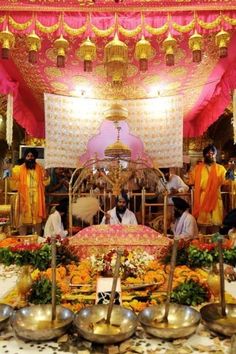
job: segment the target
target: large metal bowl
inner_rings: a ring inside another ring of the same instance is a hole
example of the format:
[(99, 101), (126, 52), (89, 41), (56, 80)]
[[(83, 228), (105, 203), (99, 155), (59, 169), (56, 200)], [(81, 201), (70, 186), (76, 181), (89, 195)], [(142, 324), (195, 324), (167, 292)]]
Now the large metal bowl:
[(170, 305), (168, 317), (168, 322), (162, 322), (163, 317), (165, 312), (165, 304), (156, 305), (156, 306), (149, 307), (140, 312), (138, 318), (142, 326), (146, 332), (156, 337), (167, 339), (171, 339), (182, 338), (187, 337), (193, 334), (196, 330), (201, 318), (199, 312), (190, 307), (182, 305), (171, 303)]
[(11, 306), (4, 304), (0, 304), (0, 331), (4, 329), (7, 326), (9, 319), (13, 312), (13, 308)]
[(236, 334), (236, 304), (226, 304), (226, 315), (224, 318), (222, 315), (221, 304), (219, 303), (214, 303), (203, 306), (200, 311), (202, 318), (202, 322), (211, 330), (217, 333), (222, 334), (226, 336), (231, 336), (235, 334)]
[(86, 339), (93, 342), (110, 344), (120, 342), (130, 337), (135, 331), (138, 324), (137, 317), (134, 312), (130, 310), (114, 304), (112, 311), (110, 325), (115, 327), (119, 329), (119, 333), (106, 333), (106, 332), (98, 334), (99, 333), (94, 333), (94, 326), (102, 322), (105, 323), (106, 318), (108, 309), (108, 305), (101, 304), (81, 309), (76, 315), (74, 321), (80, 335)]
[(73, 312), (68, 309), (61, 306), (56, 306), (56, 319), (54, 323), (51, 321), (52, 311), (52, 305), (34, 305), (32, 306), (23, 308), (17, 311), (12, 315), (11, 320), (11, 324), (16, 334), (21, 338), (29, 340), (42, 341), (50, 340), (58, 337), (64, 334), (73, 321), (74, 316)]

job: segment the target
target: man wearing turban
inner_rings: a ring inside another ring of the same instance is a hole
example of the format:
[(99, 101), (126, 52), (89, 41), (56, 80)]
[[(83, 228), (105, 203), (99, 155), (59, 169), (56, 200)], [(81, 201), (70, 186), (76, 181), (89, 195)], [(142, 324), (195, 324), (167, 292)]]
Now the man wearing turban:
[(42, 166), (36, 162), (38, 155), (37, 150), (33, 148), (26, 148), (24, 155), (24, 162), (17, 170), (13, 171), (12, 180), (18, 191), (19, 197), (19, 230), (21, 235), (26, 235), (27, 233), (28, 226), (32, 226), (39, 236), (41, 233), (41, 227), (42, 221), (46, 218), (45, 197), (45, 185), (49, 185), (49, 178), (46, 173), (46, 172)]
[[(225, 182), (225, 177), (226, 171), (224, 167), (216, 162), (217, 148), (211, 144), (204, 148), (203, 152), (204, 162), (196, 165), (192, 172), (190, 180), (190, 184), (194, 184), (194, 195), (193, 214), (197, 220), (198, 224), (204, 226), (219, 226), (222, 224), (223, 216), (223, 204), (221, 196), (221, 187)], [(215, 230), (211, 230), (214, 232)]]
[(172, 198), (174, 205), (174, 212), (175, 222), (173, 230), (175, 237), (179, 239), (189, 240), (198, 236), (198, 230), (197, 223), (194, 217), (189, 213), (190, 205), (183, 199), (178, 197), (174, 197)]
[(115, 225), (113, 224), (132, 225), (137, 225), (137, 221), (134, 213), (128, 209), (128, 197), (124, 190), (122, 191), (120, 195), (116, 198), (116, 206), (105, 214), (102, 220), (101, 224), (108, 224)]

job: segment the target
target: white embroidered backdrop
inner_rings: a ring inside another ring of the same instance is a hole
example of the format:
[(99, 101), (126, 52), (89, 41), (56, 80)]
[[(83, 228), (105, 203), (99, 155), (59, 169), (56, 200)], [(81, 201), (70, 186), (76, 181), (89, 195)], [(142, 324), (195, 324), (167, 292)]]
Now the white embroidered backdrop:
[[(71, 97), (49, 94), (45, 94), (45, 125), (46, 133), (45, 168), (56, 167), (65, 167), (74, 168), (78, 166), (79, 157), (86, 152), (88, 140), (98, 133), (102, 122), (104, 121), (104, 111), (109, 108), (114, 101)], [(130, 133), (140, 138), (144, 144), (145, 152), (152, 159), (156, 161), (159, 167), (181, 167), (183, 156), (183, 105), (181, 96), (173, 96), (148, 99), (126, 100), (116, 100), (116, 102), (121, 104), (128, 109), (129, 116), (127, 120), (130, 129)]]

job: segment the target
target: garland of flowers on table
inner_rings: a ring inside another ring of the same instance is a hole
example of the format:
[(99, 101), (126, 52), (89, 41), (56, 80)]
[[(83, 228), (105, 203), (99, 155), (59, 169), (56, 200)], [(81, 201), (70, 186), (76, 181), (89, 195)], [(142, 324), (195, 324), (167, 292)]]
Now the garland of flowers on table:
[[(148, 306), (157, 304), (165, 301), (170, 266), (162, 261), (155, 260), (153, 256), (144, 251), (129, 251), (125, 250), (121, 260), (122, 294), (123, 306), (128, 307), (137, 312)], [(96, 295), (96, 280), (103, 272), (109, 275), (114, 265), (116, 257), (116, 253), (113, 248), (108, 253), (91, 257), (76, 263), (71, 258), (69, 262), (60, 262), (56, 269), (57, 289), (57, 301), (76, 312), (83, 307), (94, 303)], [(31, 303), (50, 303), (51, 299), (51, 268), (48, 268), (51, 256), (49, 243), (47, 243), (42, 245), (35, 244), (27, 245), (18, 245), (0, 248), (0, 261), (4, 260), (6, 264), (11, 262), (13, 257), (16, 264), (22, 265), (30, 263), (39, 269), (34, 270), (32, 274), (33, 282), (32, 288), (28, 295), (28, 301)], [(173, 285), (173, 289), (171, 297), (172, 301), (182, 304), (191, 305), (196, 305), (210, 300), (211, 296), (207, 283), (208, 272), (198, 268), (191, 269), (186, 265), (180, 265), (175, 267)], [(180, 248), (178, 253), (188, 252), (188, 258), (192, 253), (192, 249), (197, 249), (197, 252), (216, 252), (215, 247), (211, 245), (206, 246), (195, 241), (187, 248)], [(0, 301), (18, 306), (16, 301), (17, 293), (13, 291), (9, 296)], [(229, 251), (227, 244), (224, 244), (224, 251)], [(228, 298), (227, 301), (233, 302), (236, 299)], [(44, 254), (44, 260), (40, 261), (42, 253)], [(63, 245), (59, 239), (59, 248)], [(202, 264), (209, 263), (204, 261)], [(46, 240), (50, 243), (50, 239)], [(141, 285), (141, 289), (137, 287)]]
[[(211, 267), (214, 263), (218, 263), (219, 260), (218, 243), (213, 241), (217, 238), (213, 238), (212, 242), (203, 242), (199, 240), (193, 240), (187, 247), (184, 243), (180, 243), (177, 255), (177, 265), (186, 265), (192, 268)], [(236, 247), (232, 247), (232, 240), (225, 239), (222, 246), (223, 248), (223, 258), (225, 263), (234, 267), (236, 266)], [(171, 254), (168, 254), (165, 260), (166, 263), (169, 263)]]
[[(51, 260), (51, 246), (50, 248), (51, 239), (47, 238), (45, 243), (40, 244), (36, 243), (25, 244), (13, 238), (8, 238), (0, 242), (0, 262), (8, 266), (14, 264), (20, 266), (29, 265), (40, 270), (46, 270), (50, 266)], [(56, 236), (57, 242), (56, 241), (57, 250), (57, 264), (65, 264), (69, 263), (73, 261), (78, 262), (78, 257), (72, 254), (67, 247), (68, 241), (67, 239), (61, 239), (60, 236)]]

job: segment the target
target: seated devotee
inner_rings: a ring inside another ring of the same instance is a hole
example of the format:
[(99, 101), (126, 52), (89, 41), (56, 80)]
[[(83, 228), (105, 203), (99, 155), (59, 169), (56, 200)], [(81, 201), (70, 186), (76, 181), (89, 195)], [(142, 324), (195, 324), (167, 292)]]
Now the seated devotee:
[(129, 225), (137, 225), (137, 221), (134, 213), (127, 208), (128, 204), (128, 197), (127, 195), (123, 190), (120, 195), (116, 198), (116, 206), (112, 209), (105, 213), (105, 214), (102, 220), (101, 224), (110, 224), (112, 225), (116, 224)]
[[(220, 234), (225, 235), (229, 235), (229, 236), (233, 234), (234, 232), (236, 238), (236, 208), (233, 208), (224, 218), (223, 223), (220, 229)], [(234, 240), (236, 241), (236, 239)]]
[(44, 230), (44, 237), (49, 237), (58, 235), (62, 237), (63, 238), (67, 236), (68, 232), (64, 230), (64, 226), (61, 218), (67, 214), (68, 206), (68, 200), (63, 198), (55, 208), (54, 213), (50, 214), (46, 222)]
[(198, 236), (198, 229), (196, 221), (194, 217), (190, 214), (189, 210), (190, 206), (189, 205), (184, 199), (178, 197), (174, 197), (172, 198), (174, 205), (174, 211), (175, 223), (173, 229), (173, 231), (175, 238), (187, 240), (192, 239)]

